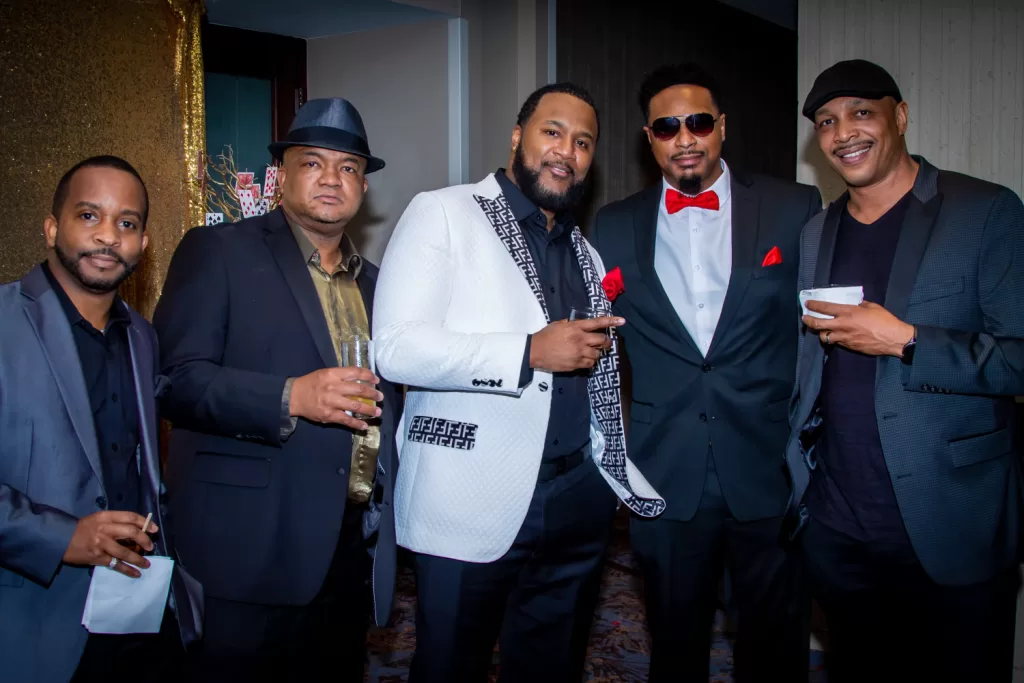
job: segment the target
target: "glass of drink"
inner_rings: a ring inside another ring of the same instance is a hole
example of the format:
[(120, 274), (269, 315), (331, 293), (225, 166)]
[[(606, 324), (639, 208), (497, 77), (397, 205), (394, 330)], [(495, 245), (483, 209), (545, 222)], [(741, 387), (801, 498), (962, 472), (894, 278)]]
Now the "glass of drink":
[[(599, 311), (588, 307), (582, 307), (578, 308), (574, 307), (570, 310), (569, 321), (573, 321), (599, 318), (610, 314), (604, 314)], [(614, 329), (610, 327), (605, 329), (604, 332), (611, 338)]]
[(602, 316), (592, 308), (575, 308), (575, 307), (570, 310), (569, 320), (572, 321), (588, 319), (594, 319)]
[[(372, 373), (376, 375), (373, 342), (368, 336), (356, 335), (341, 343), (341, 367), (355, 367), (368, 369)], [(362, 397), (352, 396), (351, 399), (364, 403), (370, 406), (377, 405), (373, 399)], [(350, 416), (352, 411), (346, 411)]]

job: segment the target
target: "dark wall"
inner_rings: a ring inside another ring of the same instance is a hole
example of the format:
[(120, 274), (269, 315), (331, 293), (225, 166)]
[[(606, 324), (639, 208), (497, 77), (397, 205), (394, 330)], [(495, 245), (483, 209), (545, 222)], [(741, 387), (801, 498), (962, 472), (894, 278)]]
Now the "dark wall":
[(557, 4), (557, 63), (559, 80), (571, 80), (589, 89), (598, 104), (602, 128), (593, 171), (594, 188), (588, 206), (577, 218), (587, 228), (595, 211), (606, 203), (629, 195), (661, 178), (642, 131), (644, 121), (636, 97), (644, 74), (664, 62), (695, 61), (714, 74), (722, 86), (727, 138), (722, 154), (730, 166), (793, 180), (797, 173), (797, 33), (712, 0), (700, 3), (594, 0), (559, 0)]

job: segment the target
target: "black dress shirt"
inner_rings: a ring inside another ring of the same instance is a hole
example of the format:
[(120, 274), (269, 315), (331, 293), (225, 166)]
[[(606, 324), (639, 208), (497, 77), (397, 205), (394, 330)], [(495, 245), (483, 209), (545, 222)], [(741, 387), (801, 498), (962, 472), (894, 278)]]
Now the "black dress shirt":
[[(572, 308), (583, 309), (591, 305), (571, 238), (571, 233), (576, 223), (568, 212), (557, 215), (551, 231), (547, 231), (547, 217), (507, 176), (504, 169), (498, 169), (495, 174), (497, 181), (524, 236), (536, 268), (551, 321), (568, 319)], [(589, 444), (591, 417), (588, 387), (589, 371), (579, 371), (571, 373), (555, 373), (552, 382), (552, 400), (543, 456), (543, 460), (551, 460), (576, 452)], [(529, 365), (532, 336), (527, 340), (519, 386), (524, 386), (531, 381), (533, 372)]]
[[(875, 412), (875, 382), (877, 358), (832, 345), (822, 372), (820, 399), (823, 433), (818, 467), (813, 475), (808, 505), (813, 517), (827, 526), (859, 541), (906, 545), (909, 541), (898, 506), (883, 452)], [(839, 286), (863, 286), (865, 300), (883, 304), (904, 216), (910, 193), (872, 224), (861, 224), (844, 210), (838, 229), (831, 272), (832, 284)]]
[(127, 331), (131, 321), (125, 306), (119, 298), (115, 297), (105, 330), (99, 331), (81, 315), (50, 270), (44, 262), (43, 269), (70, 323), (92, 409), (108, 509), (141, 512), (140, 485), (136, 452), (139, 442), (139, 418)]

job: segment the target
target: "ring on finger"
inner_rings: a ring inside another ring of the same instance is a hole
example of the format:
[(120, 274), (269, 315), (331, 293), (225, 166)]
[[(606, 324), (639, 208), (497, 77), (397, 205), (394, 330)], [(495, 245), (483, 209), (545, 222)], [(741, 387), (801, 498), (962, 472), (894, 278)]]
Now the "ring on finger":
[(831, 331), (826, 331), (824, 340), (826, 345), (831, 345), (831, 342), (830, 337)]
[(111, 570), (115, 569), (119, 562), (119, 559), (115, 557), (111, 557), (111, 559), (107, 566)]

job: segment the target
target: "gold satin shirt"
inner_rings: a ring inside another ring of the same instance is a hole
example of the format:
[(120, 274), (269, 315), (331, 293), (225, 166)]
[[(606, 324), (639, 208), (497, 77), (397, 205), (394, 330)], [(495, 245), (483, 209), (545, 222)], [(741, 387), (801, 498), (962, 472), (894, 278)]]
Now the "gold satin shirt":
[[(370, 329), (364, 302), (356, 280), (361, 268), (361, 259), (348, 235), (343, 235), (341, 245), (342, 259), (330, 274), (322, 267), (318, 250), (300, 229), (289, 221), (292, 232), (297, 242), (315, 286), (328, 327), (339, 366), (342, 358), (341, 344), (357, 335), (370, 339)], [(369, 426), (365, 433), (353, 433), (351, 465), (348, 487), (348, 499), (358, 503), (366, 503), (372, 494), (380, 444), (380, 427), (366, 419)]]

